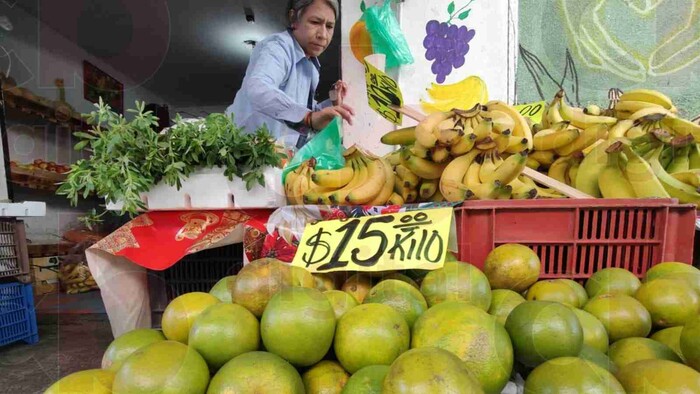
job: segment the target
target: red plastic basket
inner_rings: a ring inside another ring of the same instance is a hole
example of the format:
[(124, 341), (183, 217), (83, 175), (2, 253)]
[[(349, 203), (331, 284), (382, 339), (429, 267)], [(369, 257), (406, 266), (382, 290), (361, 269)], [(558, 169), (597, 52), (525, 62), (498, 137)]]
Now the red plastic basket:
[(641, 278), (652, 265), (667, 261), (692, 262), (696, 212), (696, 205), (679, 205), (675, 199), (610, 200), (606, 199), (561, 199), (551, 200), (468, 201), (455, 210), (460, 260), (469, 262), (482, 269), (487, 254), (495, 247), (507, 243), (520, 243), (532, 248), (540, 257), (542, 264), (541, 278), (557, 278), (586, 279), (598, 270), (609, 267), (625, 268)]

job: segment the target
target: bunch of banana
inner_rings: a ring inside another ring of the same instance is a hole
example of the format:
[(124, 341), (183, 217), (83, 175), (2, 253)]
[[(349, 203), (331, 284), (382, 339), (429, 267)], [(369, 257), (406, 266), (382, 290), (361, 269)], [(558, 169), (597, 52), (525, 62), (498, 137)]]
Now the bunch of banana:
[(285, 183), (285, 191), (290, 204), (352, 205), (385, 205), (394, 191), (394, 184), (396, 180), (392, 165), (385, 158), (377, 158), (354, 146), (344, 152), (346, 163), (344, 168), (332, 170), (314, 170), (315, 160), (311, 158), (294, 171), (288, 174)]
[(439, 190), (447, 201), (456, 202), (471, 199), (516, 199), (534, 198), (538, 195), (536, 186), (525, 182), (519, 177), (525, 166), (527, 155), (527, 150), (510, 155), (503, 160), (496, 148), (489, 151), (472, 150), (465, 155), (455, 158), (444, 170), (439, 182)]

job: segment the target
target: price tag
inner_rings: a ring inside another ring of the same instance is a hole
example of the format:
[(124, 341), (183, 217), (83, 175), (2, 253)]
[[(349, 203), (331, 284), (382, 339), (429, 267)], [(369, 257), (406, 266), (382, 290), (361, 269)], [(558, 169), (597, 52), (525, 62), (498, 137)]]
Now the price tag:
[(403, 104), (402, 94), (396, 81), (374, 66), (365, 60), (364, 63), (369, 106), (387, 120), (398, 125), (402, 125), (402, 114), (390, 108), (390, 104), (401, 108)]
[(438, 208), (432, 209), (391, 214), (310, 223), (306, 226), (292, 265), (302, 267), (313, 273), (319, 273), (339, 271), (380, 271), (410, 269), (437, 269), (443, 266), (446, 256), (453, 213), (453, 208)]
[(540, 123), (545, 110), (547, 107), (547, 102), (543, 101), (519, 105), (513, 106), (522, 116), (530, 118), (534, 123)]

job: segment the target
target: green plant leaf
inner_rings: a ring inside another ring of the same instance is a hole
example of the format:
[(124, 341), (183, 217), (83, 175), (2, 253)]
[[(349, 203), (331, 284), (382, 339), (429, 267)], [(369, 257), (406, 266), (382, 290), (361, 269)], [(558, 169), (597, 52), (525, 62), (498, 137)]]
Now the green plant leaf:
[(360, 4), (360, 10), (364, 13), (366, 9), (366, 5), (364, 0), (362, 0)]
[(471, 9), (469, 9), (461, 13), (458, 17), (461, 20), (465, 20), (469, 15), (471, 11)]
[(454, 1), (448, 5), (447, 12), (451, 15), (455, 10), (455, 5)]

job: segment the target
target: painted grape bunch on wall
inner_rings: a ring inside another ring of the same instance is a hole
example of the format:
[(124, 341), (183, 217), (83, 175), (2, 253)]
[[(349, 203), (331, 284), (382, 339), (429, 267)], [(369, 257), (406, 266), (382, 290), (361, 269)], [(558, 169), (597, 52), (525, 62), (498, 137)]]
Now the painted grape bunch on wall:
[(470, 14), (472, 8), (468, 8), (474, 0), (470, 0), (465, 6), (457, 10), (454, 1), (448, 5), (447, 12), (450, 18), (445, 22), (440, 22), (436, 20), (431, 20), (426, 23), (426, 37), (424, 38), (423, 45), (426, 50), (425, 55), (425, 59), (432, 62), (431, 69), (432, 73), (436, 76), (436, 82), (441, 84), (445, 82), (446, 77), (455, 69), (462, 67), (465, 63), (465, 58), (470, 49), (469, 43), (475, 35), (475, 29), (469, 29), (466, 25), (458, 26), (452, 22), (456, 19), (458, 21), (464, 21)]

